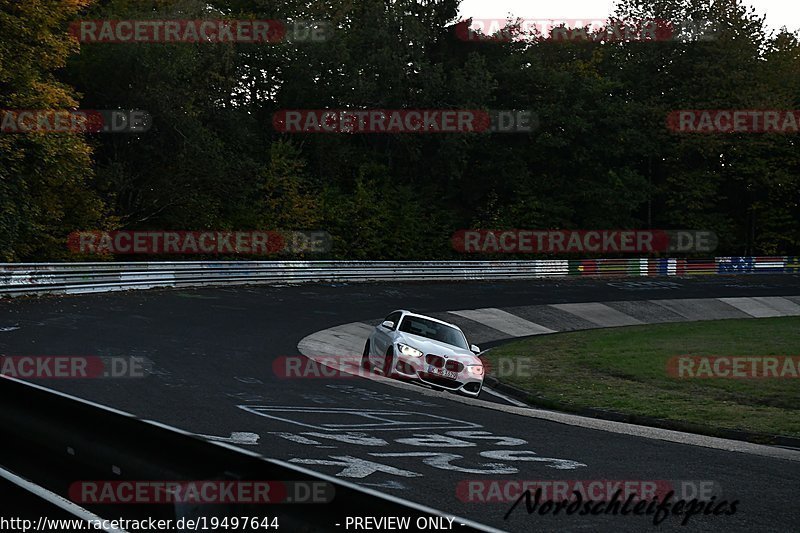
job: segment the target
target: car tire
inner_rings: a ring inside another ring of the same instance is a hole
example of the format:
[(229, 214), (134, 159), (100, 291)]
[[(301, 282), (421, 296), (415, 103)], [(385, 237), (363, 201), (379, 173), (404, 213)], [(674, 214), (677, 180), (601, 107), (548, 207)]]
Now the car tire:
[(369, 339), (365, 345), (362, 357), (361, 363), (361, 367), (366, 370), (370, 370), (371, 366), (369, 359), (370, 345)]
[(385, 354), (384, 361), (382, 369), (384, 376), (388, 377), (392, 377), (395, 375), (392, 371), (392, 366), (394, 355), (392, 346), (390, 347)]

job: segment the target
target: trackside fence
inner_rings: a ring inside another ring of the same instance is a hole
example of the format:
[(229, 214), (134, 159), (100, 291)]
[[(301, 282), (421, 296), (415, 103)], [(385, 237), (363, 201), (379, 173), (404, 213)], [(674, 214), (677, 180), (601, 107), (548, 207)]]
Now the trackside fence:
[(637, 258), (621, 259), (481, 261), (298, 261), (150, 262), (44, 263), (0, 263), (0, 296), (39, 294), (72, 294), (166, 287), (181, 287), (248, 284), (278, 284), (312, 282), (442, 281), (471, 280), (505, 280), (576, 276), (620, 277), (647, 276), (684, 276), (730, 274), (783, 273), (800, 273), (800, 257), (778, 256), (774, 257), (718, 257), (711, 259)]

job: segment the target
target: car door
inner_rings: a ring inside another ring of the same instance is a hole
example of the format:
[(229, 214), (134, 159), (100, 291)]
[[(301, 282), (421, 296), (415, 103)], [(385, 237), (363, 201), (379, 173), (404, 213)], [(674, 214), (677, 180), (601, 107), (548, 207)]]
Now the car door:
[(373, 338), (374, 345), (371, 351), (371, 356), (376, 360), (382, 362), (385, 354), (388, 349), (392, 344), (393, 338), (393, 334), (397, 327), (402, 316), (402, 312), (393, 312), (382, 321), (390, 321), (394, 322), (393, 328), (389, 329), (380, 324), (376, 328)]

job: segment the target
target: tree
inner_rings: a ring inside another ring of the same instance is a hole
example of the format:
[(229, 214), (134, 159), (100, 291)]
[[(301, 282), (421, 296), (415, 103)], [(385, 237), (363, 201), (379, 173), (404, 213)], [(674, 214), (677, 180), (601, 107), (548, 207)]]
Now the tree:
[[(66, 236), (73, 230), (96, 227), (104, 223), (105, 208), (92, 187), (91, 149), (83, 135), (70, 133), (0, 134), (0, 258), (7, 261), (64, 258), (68, 254)], [(66, 23), (88, 4), (90, 0), (28, 0), (21, 2), (2, 0), (0, 4), (0, 109), (63, 110), (77, 107), (79, 95), (67, 85), (57, 80), (56, 72), (65, 66), (68, 56), (77, 51), (77, 45), (67, 34)]]

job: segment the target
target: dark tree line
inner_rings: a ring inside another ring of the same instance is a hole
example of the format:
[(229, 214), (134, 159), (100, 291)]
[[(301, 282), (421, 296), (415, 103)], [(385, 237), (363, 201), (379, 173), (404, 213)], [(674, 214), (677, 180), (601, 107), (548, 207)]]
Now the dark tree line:
[[(257, 0), (0, 0), (0, 108), (144, 109), (153, 116), (153, 127), (145, 134), (87, 135), (0, 135), (0, 256), (7, 261), (61, 260), (72, 257), (65, 244), (68, 232), (91, 229), (325, 229), (334, 237), (331, 258), (376, 259), (454, 258), (449, 236), (461, 228), (685, 228), (714, 230), (720, 237), (719, 254), (796, 254), (800, 248), (800, 152), (797, 134), (682, 134), (668, 131), (664, 118), (675, 109), (800, 109), (800, 45), (797, 33), (766, 31), (762, 20), (735, 0), (622, 0), (615, 14), (623, 19), (709, 20), (714, 22), (714, 40), (677, 39), (661, 42), (553, 42), (545, 40), (466, 42), (457, 36), (458, 0), (378, 0), (313, 2)], [(530, 109), (537, 113), (539, 127), (528, 134), (283, 134), (272, 129), (273, 112), (300, 108)], [(69, 22), (79, 19), (192, 19), (220, 17), (328, 21), (331, 28), (328, 41), (271, 44), (77, 44), (67, 36)]]

